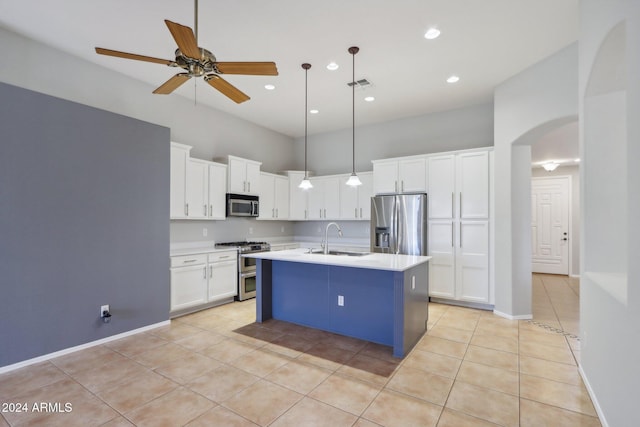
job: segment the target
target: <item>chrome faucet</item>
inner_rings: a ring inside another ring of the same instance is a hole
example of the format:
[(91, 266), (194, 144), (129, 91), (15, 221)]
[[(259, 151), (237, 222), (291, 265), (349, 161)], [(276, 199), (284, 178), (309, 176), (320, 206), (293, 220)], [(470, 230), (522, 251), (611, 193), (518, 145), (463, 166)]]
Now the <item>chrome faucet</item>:
[(334, 222), (330, 222), (326, 227), (325, 231), (323, 248), (323, 252), (324, 254), (328, 254), (329, 253), (328, 236), (328, 231), (331, 225), (333, 225), (337, 228), (339, 237), (342, 237), (343, 234), (341, 229), (339, 225), (338, 224)]

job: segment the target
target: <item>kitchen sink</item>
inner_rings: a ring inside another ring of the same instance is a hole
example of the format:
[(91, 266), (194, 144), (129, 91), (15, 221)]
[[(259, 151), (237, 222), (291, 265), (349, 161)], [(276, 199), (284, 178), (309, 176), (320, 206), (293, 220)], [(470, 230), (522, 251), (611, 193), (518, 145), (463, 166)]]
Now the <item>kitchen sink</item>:
[[(330, 250), (327, 255), (344, 256), (354, 256), (356, 257), (368, 255), (371, 253), (367, 252), (362, 252), (348, 251)], [(321, 250), (315, 250), (310, 253), (313, 254), (323, 254), (325, 253)]]

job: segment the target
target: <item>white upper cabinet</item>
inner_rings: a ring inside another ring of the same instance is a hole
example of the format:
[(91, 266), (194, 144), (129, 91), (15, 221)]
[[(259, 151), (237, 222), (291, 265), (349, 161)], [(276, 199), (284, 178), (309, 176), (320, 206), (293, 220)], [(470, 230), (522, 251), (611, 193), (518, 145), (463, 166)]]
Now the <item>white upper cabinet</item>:
[(269, 220), (284, 220), (289, 219), (289, 180), (287, 177), (261, 172), (260, 189), (260, 213), (258, 219)]
[(287, 174), (289, 181), (289, 220), (304, 220), (308, 219), (308, 200), (309, 190), (304, 190), (298, 187), (300, 183), (303, 179), (306, 173), (298, 171), (288, 171)]
[(455, 212), (455, 155), (444, 155), (442, 156), (435, 156), (428, 159), (429, 164), (428, 215), (429, 219), (450, 219), (454, 218)]
[(208, 175), (208, 197), (209, 207), (208, 218), (213, 219), (224, 220), (226, 217), (226, 193), (227, 165), (217, 163), (209, 162), (208, 167), (209, 172)]
[(179, 143), (171, 142), (170, 151), (170, 219), (187, 218), (186, 183), (186, 175), (187, 163), (191, 147)]
[(189, 159), (187, 166), (187, 217), (193, 219), (206, 219), (208, 215), (208, 162), (197, 159)]
[(406, 193), (426, 192), (426, 179), (427, 163), (425, 157), (416, 157), (382, 160), (373, 161), (373, 190), (374, 194)]
[(258, 195), (260, 191), (260, 168), (261, 162), (254, 161), (232, 156), (228, 156), (228, 191), (229, 193)]
[(457, 155), (457, 166), (456, 164), (457, 177), (456, 181), (459, 195), (458, 197), (459, 215), (460, 219), (485, 219), (489, 218), (489, 152), (485, 151), (478, 152), (470, 152)]
[(322, 177), (314, 177), (309, 179), (314, 187), (308, 190), (308, 219), (315, 220), (336, 219), (340, 218), (340, 189), (341, 182), (339, 176), (326, 176)]
[(275, 176), (274, 181), (274, 185), (275, 195), (274, 199), (275, 201), (274, 205), (275, 209), (275, 219), (284, 220), (289, 219), (289, 208), (290, 204), (289, 195), (289, 178), (282, 176)]
[(373, 172), (362, 172), (357, 174), (363, 184), (356, 187), (345, 185), (346, 181), (350, 175), (341, 176), (339, 189), (340, 193), (340, 219), (351, 220), (366, 220), (370, 219), (370, 212), (371, 208), (370, 203), (371, 196), (373, 195)]

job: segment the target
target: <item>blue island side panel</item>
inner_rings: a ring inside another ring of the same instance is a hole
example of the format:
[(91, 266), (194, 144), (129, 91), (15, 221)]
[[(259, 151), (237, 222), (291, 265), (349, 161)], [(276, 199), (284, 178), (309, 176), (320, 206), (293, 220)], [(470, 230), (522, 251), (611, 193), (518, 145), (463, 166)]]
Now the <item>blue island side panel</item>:
[[(329, 306), (331, 323), (330, 330), (337, 333), (389, 346), (394, 346), (394, 273), (389, 271), (331, 266), (329, 270)], [(344, 300), (344, 306), (338, 306), (338, 296), (342, 296)], [(401, 315), (402, 311), (397, 312)]]
[(272, 314), (273, 318), (316, 328), (327, 330), (329, 323), (328, 298), (328, 267), (325, 265), (300, 263), (280, 261), (272, 261)]

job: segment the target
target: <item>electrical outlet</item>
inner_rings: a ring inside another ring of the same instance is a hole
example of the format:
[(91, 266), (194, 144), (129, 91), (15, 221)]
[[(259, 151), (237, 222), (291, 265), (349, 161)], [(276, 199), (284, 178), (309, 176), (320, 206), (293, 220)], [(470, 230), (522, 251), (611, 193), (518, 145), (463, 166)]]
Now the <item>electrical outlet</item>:
[(203, 229), (202, 233), (203, 237), (207, 237), (208, 233), (208, 229), (207, 228), (203, 228)]
[(253, 234), (253, 227), (249, 227), (249, 234)]
[(281, 233), (284, 233), (285, 231), (285, 227), (283, 226), (281, 226)]
[(109, 305), (102, 305), (100, 309), (100, 317), (102, 317), (104, 312), (105, 311), (109, 312), (110, 310)]
[(344, 296), (340, 295), (338, 295), (338, 306), (344, 306)]

